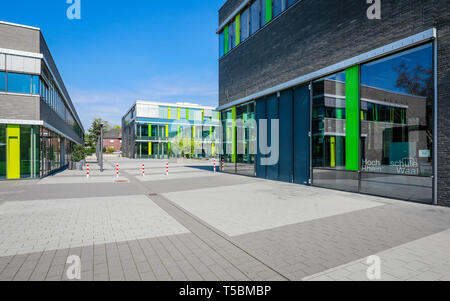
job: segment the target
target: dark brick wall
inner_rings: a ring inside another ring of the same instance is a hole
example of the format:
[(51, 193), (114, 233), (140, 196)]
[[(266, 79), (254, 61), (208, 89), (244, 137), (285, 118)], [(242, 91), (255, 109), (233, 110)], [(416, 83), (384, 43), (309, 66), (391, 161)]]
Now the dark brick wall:
[(450, 13), (449, 11), (450, 1), (447, 1), (447, 6), (446, 13), (439, 16), (438, 21), (438, 45), (437, 49), (438, 67), (438, 119), (438, 179), (438, 203), (441, 205), (450, 206), (450, 21)]
[[(363, 53), (434, 27), (438, 30), (438, 164), (438, 200), (441, 205), (450, 205), (450, 123), (450, 82), (449, 71), (450, 28), (450, 0), (382, 0), (382, 20), (369, 20), (366, 16), (368, 5), (365, 0), (340, 0), (331, 1), (303, 0), (298, 3), (231, 52), (219, 61), (219, 104), (224, 104), (285, 82)], [(230, 5), (238, 1), (230, 0)], [(221, 18), (227, 18), (223, 12)]]
[(228, 0), (219, 10), (219, 25), (236, 9), (238, 8), (241, 3), (245, 1), (246, 0)]

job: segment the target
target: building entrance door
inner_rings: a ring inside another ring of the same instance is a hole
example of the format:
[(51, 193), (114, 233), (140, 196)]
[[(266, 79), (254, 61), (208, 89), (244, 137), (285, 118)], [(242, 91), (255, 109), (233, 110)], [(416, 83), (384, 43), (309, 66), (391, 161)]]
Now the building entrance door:
[(7, 132), (7, 179), (20, 179), (20, 125), (8, 125)]
[(294, 105), (293, 103), (294, 111), (293, 125), (294, 133), (294, 153), (293, 157), (294, 171), (294, 183), (301, 184), (310, 184), (311, 175), (310, 154), (310, 141), (311, 139), (310, 134), (311, 130), (310, 119), (310, 93), (309, 84), (296, 87), (294, 90)]

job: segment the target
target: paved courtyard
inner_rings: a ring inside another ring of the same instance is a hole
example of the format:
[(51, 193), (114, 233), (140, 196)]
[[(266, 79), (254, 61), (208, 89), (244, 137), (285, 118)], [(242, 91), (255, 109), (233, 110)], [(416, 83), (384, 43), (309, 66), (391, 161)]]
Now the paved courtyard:
[[(67, 280), (67, 256), (76, 255), (81, 258), (81, 281), (96, 280), (256, 280), (292, 281), (305, 280), (367, 280), (368, 256), (376, 255), (380, 260), (381, 280), (450, 280), (450, 208), (436, 207), (388, 199), (212, 172), (212, 162), (204, 161), (170, 162), (169, 175), (165, 175), (165, 160), (131, 160), (123, 158), (108, 158), (102, 174), (96, 164), (91, 164), (91, 175), (88, 180), (83, 171), (65, 171), (41, 180), (0, 182), (0, 280)], [(120, 178), (116, 179), (114, 166), (117, 162), (120, 167)], [(146, 173), (142, 175), (143, 162)]]

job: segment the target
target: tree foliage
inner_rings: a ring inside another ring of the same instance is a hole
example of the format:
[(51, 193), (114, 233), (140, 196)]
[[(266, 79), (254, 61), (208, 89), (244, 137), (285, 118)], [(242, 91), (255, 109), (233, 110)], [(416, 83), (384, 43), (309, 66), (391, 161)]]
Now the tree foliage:
[(95, 148), (101, 133), (101, 127), (102, 123), (104, 125), (103, 129), (103, 133), (104, 133), (108, 132), (111, 128), (110, 124), (106, 121), (100, 118), (95, 118), (89, 130), (89, 132), (86, 136), (86, 146), (90, 148)]
[(79, 162), (85, 160), (86, 156), (86, 150), (84, 146), (83, 145), (75, 144), (72, 149), (72, 161), (75, 162)]

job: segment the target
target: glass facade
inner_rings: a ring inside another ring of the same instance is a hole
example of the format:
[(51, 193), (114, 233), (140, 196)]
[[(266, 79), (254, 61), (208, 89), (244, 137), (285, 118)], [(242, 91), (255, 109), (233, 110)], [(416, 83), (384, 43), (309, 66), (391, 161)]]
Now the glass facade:
[(240, 37), (240, 41), (242, 42), (248, 38), (250, 34), (250, 9), (249, 7), (243, 11), (241, 15), (240, 26), (241, 30)]
[(68, 140), (61, 137), (57, 134), (43, 127), (34, 125), (22, 125), (0, 124), (0, 180), (11, 180), (37, 178), (46, 176), (68, 164), (71, 158), (72, 147), (73, 143)]
[(17, 93), (30, 94), (31, 92), (32, 80), (32, 75), (13, 73), (8, 73), (7, 76), (7, 90), (8, 92)]
[[(219, 152), (217, 149), (220, 142), (218, 127), (218, 118), (219, 112), (197, 107), (186, 107), (158, 105), (157, 114), (150, 118), (140, 117), (139, 113), (132, 110), (133, 115), (128, 114), (123, 118), (123, 122), (125, 147), (124, 152), (126, 156), (134, 158), (163, 159), (187, 157), (188, 158), (208, 158), (217, 156)], [(144, 104), (141, 104), (143, 112), (147, 112)], [(149, 103), (154, 109), (155, 103)]]
[(39, 95), (53, 110), (63, 120), (72, 128), (79, 137), (84, 139), (84, 134), (80, 126), (73, 115), (70, 109), (66, 105), (63, 99), (62, 93), (58, 90), (57, 85), (50, 80), (44, 75), (42, 77), (37, 75), (23, 74), (8, 72), (9, 73), (0, 72), (0, 91), (15, 93)]
[(39, 134), (39, 126), (35, 126), (21, 125), (20, 128), (20, 174), (22, 179), (27, 178), (38, 178), (40, 169), (39, 158), (39, 146), (40, 142), (38, 134)]
[(250, 6), (250, 34), (253, 34), (257, 32), (260, 28), (260, 2), (258, 1), (254, 1)]
[(5, 92), (6, 90), (6, 73), (4, 72), (0, 72), (0, 91)]
[[(360, 65), (356, 65), (331, 75), (263, 97), (247, 104), (235, 106), (220, 113), (223, 133), (222, 158), (225, 162), (223, 171), (251, 175), (251, 168), (255, 168), (257, 177), (336, 189), (428, 203), (433, 202), (433, 159), (434, 86), (433, 44), (429, 43)], [(270, 128), (271, 120), (279, 120), (280, 159), (275, 164), (265, 165), (260, 160), (263, 156), (260, 149), (254, 157), (249, 147), (253, 139), (252, 130), (243, 125), (242, 120), (267, 120), (268, 145), (271, 144)], [(306, 171), (297, 167), (305, 166)]]
[[(274, 18), (279, 16), (284, 11), (300, 0), (253, 0), (234, 16), (230, 22), (219, 33), (219, 58), (222, 57), (239, 44), (239, 42), (243, 42), (267, 24)], [(240, 21), (236, 27), (236, 16), (239, 16)], [(237, 33), (240, 33), (239, 41), (236, 40)]]
[(253, 102), (236, 107), (236, 131), (237, 147), (236, 170), (238, 174), (253, 176), (255, 175), (255, 161), (257, 146), (257, 127), (255, 117), (255, 103)]
[(341, 72), (313, 82), (313, 98), (312, 121), (312, 138), (313, 142), (312, 155), (312, 167), (340, 169), (345, 169), (346, 164), (345, 159), (345, 138), (346, 134), (345, 127), (345, 110), (346, 106), (345, 83), (345, 72)]

